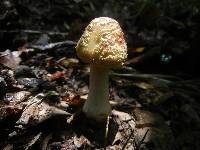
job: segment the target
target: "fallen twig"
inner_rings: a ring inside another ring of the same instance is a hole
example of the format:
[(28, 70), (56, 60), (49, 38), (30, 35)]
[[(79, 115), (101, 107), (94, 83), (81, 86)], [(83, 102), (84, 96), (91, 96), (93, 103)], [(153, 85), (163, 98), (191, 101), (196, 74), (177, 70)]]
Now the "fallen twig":
[(33, 49), (43, 50), (41, 51), (52, 49), (62, 47), (71, 45), (75, 45), (76, 43), (76, 42), (68, 40), (60, 42), (59, 42), (47, 44), (48, 45), (30, 45), (29, 48), (35, 48)]
[(66, 36), (69, 34), (67, 33), (57, 32), (47, 31), (43, 31), (33, 30), (27, 29), (29, 30), (23, 29), (25, 30), (0, 30), (1, 33), (19, 33), (23, 32), (21, 33), (34, 34), (41, 34), (56, 35)]
[(13, 150), (13, 145), (12, 144), (8, 144), (7, 146), (2, 149), (4, 150)]
[(104, 149), (106, 149), (107, 142), (108, 138), (109, 126), (110, 121), (110, 117), (108, 115), (106, 123), (105, 133), (104, 144)]
[(124, 77), (130, 77), (136, 79), (159, 79), (157, 78), (161, 79), (161, 78), (163, 79), (161, 80), (170, 81), (166, 79), (178, 80), (182, 80), (180, 78), (173, 76), (169, 75), (155, 74), (148, 74), (134, 73), (127, 73), (125, 74), (112, 72), (111, 75), (119, 76)]
[(166, 85), (170, 84), (172, 81), (165, 79), (157, 77), (155, 74), (132, 74), (134, 73), (128, 74), (113, 73), (112, 74), (112, 75), (122, 77), (126, 77), (131, 78), (135, 80), (151, 81), (155, 81), (157, 83), (159, 82), (162, 86), (162, 84)]
[(36, 142), (40, 137), (42, 133), (40, 132), (35, 136), (34, 136), (32, 140), (25, 146), (25, 150), (28, 150), (32, 145), (36, 143)]

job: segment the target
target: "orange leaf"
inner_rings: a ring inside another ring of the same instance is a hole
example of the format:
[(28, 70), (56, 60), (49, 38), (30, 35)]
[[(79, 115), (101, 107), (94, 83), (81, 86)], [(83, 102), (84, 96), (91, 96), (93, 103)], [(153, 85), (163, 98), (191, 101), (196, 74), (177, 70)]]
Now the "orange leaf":
[(58, 72), (56, 72), (49, 77), (48, 80), (51, 81), (57, 80), (63, 77), (65, 77), (65, 76), (64, 72), (56, 71)]
[(79, 95), (77, 95), (72, 97), (68, 96), (63, 97), (63, 101), (64, 101), (68, 104), (72, 106), (77, 106), (75, 107), (82, 106), (85, 101), (86, 100), (81, 99)]

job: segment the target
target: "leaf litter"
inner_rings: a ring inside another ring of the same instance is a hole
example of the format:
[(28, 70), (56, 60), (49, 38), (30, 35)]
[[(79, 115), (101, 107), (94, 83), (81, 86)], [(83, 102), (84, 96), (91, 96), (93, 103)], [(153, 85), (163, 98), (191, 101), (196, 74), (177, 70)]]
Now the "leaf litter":
[[(88, 66), (80, 61), (77, 57), (74, 50), (75, 42), (82, 29), (92, 17), (94, 11), (102, 6), (102, 4), (84, 1), (74, 1), (77, 5), (73, 5), (71, 1), (55, 2), (37, 2), (37, 7), (28, 1), (24, 2), (19, 1), (15, 6), (13, 1), (2, 1), (2, 4), (7, 10), (0, 18), (3, 24), (7, 22), (12, 25), (21, 24), (28, 28), (39, 29), (37, 30), (20, 29), (14, 30), (2, 30), (1, 32), (5, 37), (9, 34), (15, 35), (12, 40), (16, 43), (7, 47), (11, 50), (0, 49), (5, 51), (0, 52), (0, 115), (0, 149), (137, 149), (185, 149), (192, 147), (197, 149), (199, 136), (199, 117), (200, 113), (198, 98), (199, 100), (199, 79), (182, 74), (181, 75), (170, 73), (166, 75), (157, 73), (143, 73), (134, 68), (143, 63), (151, 68), (151, 61), (159, 56), (165, 65), (170, 64), (176, 55), (188, 50), (188, 45), (191, 46), (180, 33), (183, 32), (194, 43), (193, 39), (197, 39), (198, 32), (187, 35), (187, 28), (192, 31), (196, 26), (193, 16), (188, 18), (189, 22), (186, 27), (184, 21), (174, 19), (179, 15), (183, 13), (186, 8), (189, 13), (193, 7), (189, 7), (182, 9), (176, 9), (176, 5), (169, 0), (170, 5), (166, 5), (161, 2), (158, 5), (152, 2), (135, 2), (123, 1), (119, 2), (109, 1), (104, 5), (103, 10), (105, 14), (112, 14), (111, 16), (118, 16), (118, 9), (121, 12), (127, 12), (122, 17), (118, 17), (127, 30), (129, 49), (129, 58), (126, 63), (126, 67), (117, 71), (115, 69), (111, 75), (110, 100), (113, 110), (107, 124), (100, 125), (87, 120), (80, 110), (84, 102), (87, 98), (88, 90)], [(62, 23), (57, 20), (50, 25), (46, 25), (38, 16), (48, 16), (47, 20), (56, 19), (59, 13), (62, 17), (64, 14), (76, 16), (81, 16), (71, 22), (63, 21), (65, 27), (57, 25)], [(9, 16), (13, 16), (21, 20), (10, 20)], [(22, 12), (31, 16), (32, 17), (20, 16)], [(162, 6), (169, 6), (172, 8), (162, 10)], [(116, 8), (111, 13), (110, 5)], [(170, 13), (161, 12), (170, 9)], [(45, 4), (45, 9), (38, 9)], [(173, 33), (178, 33), (174, 38)], [(122, 11), (127, 9), (132, 11)], [(4, 46), (4, 41), (0, 44)], [(146, 67), (144, 72), (149, 69)], [(22, 9), (16, 9), (16, 6)], [(184, 2), (183, 6), (188, 3)]]

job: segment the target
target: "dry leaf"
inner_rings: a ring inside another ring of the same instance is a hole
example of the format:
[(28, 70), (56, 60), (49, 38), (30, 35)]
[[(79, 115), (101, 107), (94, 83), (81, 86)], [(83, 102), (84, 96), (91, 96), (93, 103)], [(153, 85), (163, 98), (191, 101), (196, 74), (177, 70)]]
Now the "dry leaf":
[(75, 58), (66, 58), (68, 59), (64, 58), (59, 61), (61, 66), (68, 67), (73, 67), (78, 65), (79, 64), (79, 60)]
[(79, 148), (84, 145), (91, 145), (90, 141), (85, 137), (83, 135), (79, 137), (75, 136), (74, 139), (74, 145)]
[(81, 96), (77, 95), (75, 96), (71, 97), (73, 96), (69, 97), (71, 96), (67, 96), (63, 97), (62, 101), (63, 100), (64, 101), (69, 105), (78, 107), (83, 105), (85, 101), (86, 100), (79, 97)]
[(130, 134), (135, 130), (135, 126), (136, 126), (135, 122), (133, 118), (130, 114), (116, 110), (112, 110), (112, 114), (116, 117), (114, 117), (116, 121), (119, 126), (118, 132), (116, 134), (112, 144), (114, 145), (116, 143), (120, 141), (120, 143), (125, 142), (124, 140), (127, 139)]
[(63, 72), (57, 71), (57, 72), (51, 75), (48, 79), (50, 81), (58, 80), (59, 79), (65, 77), (65, 73)]
[(0, 53), (0, 63), (12, 69), (16, 69), (20, 62), (21, 62), (21, 58), (19, 57), (22, 52), (23, 51), (13, 51), (11, 52), (10, 50), (6, 50), (6, 51)]
[(17, 117), (19, 113), (20, 114), (22, 111), (23, 107), (20, 105), (3, 105), (5, 106), (0, 106), (0, 120), (4, 119), (8, 117)]
[(14, 103), (19, 103), (27, 99), (31, 94), (30, 92), (26, 91), (20, 91), (16, 93), (6, 93), (4, 97), (3, 98), (4, 101), (6, 101)]
[(25, 107), (22, 114), (20, 118), (16, 123), (18, 124), (27, 125), (35, 125), (40, 123), (52, 117), (52, 116), (59, 115), (71, 115), (71, 114), (65, 111), (54, 106), (50, 106), (44, 99), (45, 97), (43, 93), (40, 93), (34, 97), (29, 99), (27, 106)]
[(145, 48), (143, 47), (139, 47), (135, 48), (129, 48), (128, 50), (135, 53), (139, 53), (143, 52)]

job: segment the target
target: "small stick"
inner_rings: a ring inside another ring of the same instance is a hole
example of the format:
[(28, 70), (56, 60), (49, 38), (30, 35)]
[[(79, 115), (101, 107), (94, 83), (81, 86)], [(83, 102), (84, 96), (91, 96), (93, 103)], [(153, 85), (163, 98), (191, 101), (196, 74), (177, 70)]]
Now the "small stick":
[(67, 33), (58, 32), (46, 31), (41, 31), (28, 29), (26, 30), (0, 30), (1, 33), (21, 33), (19, 32), (30, 34), (42, 34), (55, 35), (59, 35), (66, 36), (69, 34)]
[(107, 118), (105, 131), (105, 135), (104, 148), (106, 150), (106, 146), (108, 138), (109, 124), (109, 119), (110, 121), (109, 115)]
[(35, 48), (33, 49), (43, 50), (41, 51), (52, 49), (61, 47), (66, 46), (72, 45), (72, 46), (76, 44), (76, 42), (68, 40), (60, 42), (59, 42), (47, 44), (48, 45), (30, 45), (29, 48)]

